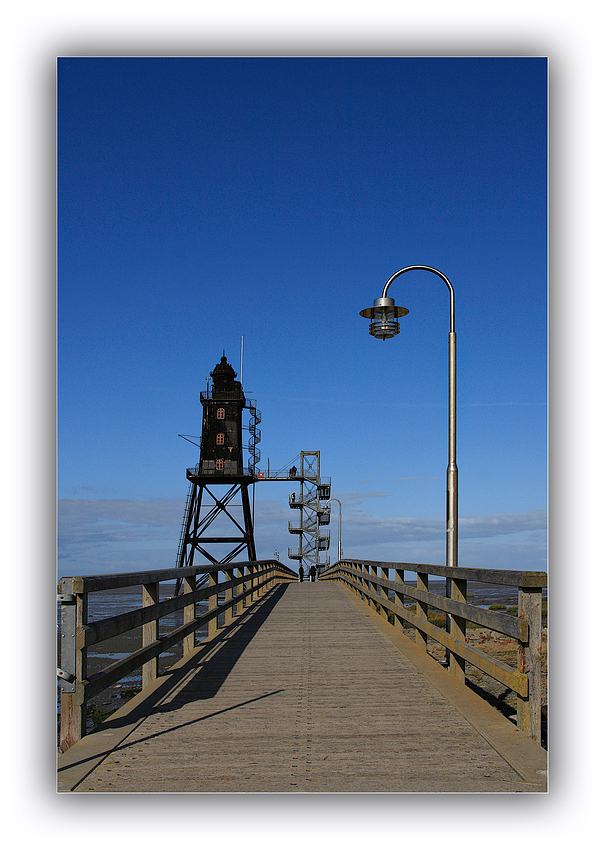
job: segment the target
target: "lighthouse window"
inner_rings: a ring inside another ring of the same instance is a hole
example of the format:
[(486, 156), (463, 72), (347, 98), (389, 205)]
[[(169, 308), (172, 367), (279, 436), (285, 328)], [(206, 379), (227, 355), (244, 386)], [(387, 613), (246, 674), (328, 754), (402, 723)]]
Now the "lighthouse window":
[(219, 419), (225, 419), (225, 409), (223, 408), (218, 408), (216, 418)]
[(222, 433), (218, 433), (216, 437), (216, 444), (219, 445), (224, 445), (225, 437), (226, 436)]
[(222, 459), (217, 459), (216, 462), (216, 470), (221, 471), (224, 469), (224, 460)]

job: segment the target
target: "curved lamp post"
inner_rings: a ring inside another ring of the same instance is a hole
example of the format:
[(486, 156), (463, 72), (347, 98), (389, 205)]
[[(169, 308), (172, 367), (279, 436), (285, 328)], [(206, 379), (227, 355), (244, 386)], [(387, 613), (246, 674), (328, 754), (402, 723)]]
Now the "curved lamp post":
[(399, 270), (389, 278), (384, 287), (381, 297), (374, 300), (373, 306), (360, 311), (360, 316), (371, 319), (369, 331), (372, 336), (383, 340), (391, 338), (399, 333), (399, 318), (410, 313), (406, 308), (396, 306), (394, 300), (387, 296), (388, 289), (395, 279), (406, 272), (420, 270), (432, 272), (441, 278), (447, 285), (450, 293), (449, 369), (449, 453), (447, 473), (446, 540), (446, 566), (458, 566), (458, 476), (456, 462), (456, 347), (454, 290), (452, 284), (444, 274), (432, 267), (423, 265), (412, 265)]
[(339, 505), (339, 515), (338, 538), (338, 561), (342, 560), (341, 532), (342, 520), (342, 506), (341, 501), (335, 498), (330, 498), (326, 503), (326, 505), (333, 501), (337, 501)]

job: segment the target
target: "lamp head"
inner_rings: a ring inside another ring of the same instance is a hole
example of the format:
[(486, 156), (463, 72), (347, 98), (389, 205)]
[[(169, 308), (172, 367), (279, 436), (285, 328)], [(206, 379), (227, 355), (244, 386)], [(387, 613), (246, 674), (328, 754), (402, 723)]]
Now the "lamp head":
[(398, 318), (408, 314), (409, 310), (395, 305), (394, 299), (387, 297), (382, 297), (374, 300), (373, 306), (359, 312), (362, 317), (370, 319), (369, 333), (376, 338), (384, 340), (391, 338), (399, 333), (399, 323)]

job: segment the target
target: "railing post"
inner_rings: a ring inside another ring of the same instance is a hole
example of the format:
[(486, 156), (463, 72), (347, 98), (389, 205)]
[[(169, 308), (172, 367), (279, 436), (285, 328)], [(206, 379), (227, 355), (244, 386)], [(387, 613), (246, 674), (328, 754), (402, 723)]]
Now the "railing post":
[[(236, 615), (241, 614), (244, 608), (244, 602), (240, 599), (236, 604)], [(236, 570), (238, 579), (243, 579), (245, 572), (244, 567), (237, 567)], [(244, 584), (241, 580), (237, 587), (237, 596), (243, 592)]]
[[(183, 638), (183, 655), (185, 656), (194, 650), (195, 646), (195, 630)], [(195, 609), (195, 602), (183, 608), (183, 625), (193, 622), (196, 618)], [(196, 574), (184, 578), (184, 593), (194, 593), (196, 586)]]
[(86, 712), (83, 683), (87, 675), (87, 649), (78, 646), (77, 638), (82, 626), (86, 625), (88, 617), (88, 593), (73, 594), (73, 582), (63, 580), (61, 590), (72, 594), (76, 600), (61, 606), (61, 668), (75, 676), (70, 691), (61, 690), (60, 749), (65, 752), (84, 736), (86, 727)]
[[(389, 580), (389, 569), (381, 566), (381, 578)], [(388, 589), (382, 586), (378, 588), (378, 591), (381, 596), (385, 596), (388, 601)], [(384, 617), (388, 619), (389, 614), (389, 610), (386, 608), (381, 606), (380, 612)]]
[(517, 727), (539, 743), (541, 739), (541, 632), (542, 610), (542, 588), (518, 588), (518, 616), (527, 621), (529, 634), (527, 643), (518, 642), (518, 670), (527, 675), (529, 690), (527, 698), (517, 696)]
[[(428, 651), (428, 634), (420, 628), (416, 628), (415, 642), (423, 651)], [(416, 616), (422, 620), (428, 622), (428, 603), (417, 600), (416, 605)], [(426, 592), (429, 590), (428, 579), (428, 573), (424, 573), (418, 572), (416, 585), (417, 589)]]
[[(402, 569), (395, 569), (395, 580), (397, 584), (402, 586), (402, 590), (395, 590), (395, 596), (397, 604), (402, 608), (404, 608), (405, 595), (403, 589), (405, 571)], [(404, 627), (404, 620), (395, 613), (395, 625), (399, 630), (403, 631)]]
[[(377, 568), (373, 565), (369, 565), (369, 580), (368, 584), (370, 591), (377, 595), (379, 590), (377, 584), (374, 580), (377, 576)], [(380, 607), (372, 601), (372, 606), (374, 610), (380, 611)]]
[[(232, 605), (225, 608), (224, 623), (226, 626), (233, 621), (233, 607)], [(225, 571), (225, 575), (228, 581), (234, 581), (234, 568), (227, 568)], [(228, 603), (233, 597), (233, 587), (225, 589), (225, 603)]]
[(368, 565), (364, 563), (362, 566), (363, 577), (361, 582), (362, 586), (361, 597), (365, 602), (369, 602), (367, 594), (363, 591), (369, 589), (370, 584), (369, 581), (370, 569)]
[(252, 597), (250, 592), (252, 587), (252, 574), (253, 570), (252, 566), (248, 564), (244, 569), (244, 574), (246, 579), (245, 586), (246, 596), (243, 602), (243, 606), (244, 608), (250, 605), (252, 600)]
[[(208, 612), (210, 613), (218, 607), (218, 596), (216, 590), (212, 591), (216, 586), (218, 582), (218, 571), (209, 570), (208, 577), (208, 586), (210, 592), (208, 598)], [(208, 638), (214, 636), (218, 630), (218, 616), (216, 615), (208, 620)]]
[[(458, 681), (464, 684), (465, 678), (465, 659), (453, 651), (449, 652), (449, 670)], [(466, 619), (451, 614), (451, 620), (450, 637), (460, 643), (464, 643), (466, 634)], [(467, 590), (467, 581), (453, 578), (451, 581), (451, 599), (460, 602), (466, 602)]]
[[(158, 655), (146, 662), (142, 666), (142, 689), (154, 683), (158, 676)], [(159, 621), (156, 619), (148, 623), (144, 624), (142, 628), (142, 646), (145, 647), (158, 640), (159, 634)], [(143, 608), (156, 604), (159, 600), (159, 582), (154, 582), (149, 584), (143, 584), (142, 599)]]
[(250, 569), (250, 585), (251, 591), (250, 598), (250, 602), (253, 602), (258, 595), (257, 586), (258, 582), (256, 574), (257, 567), (254, 564)]

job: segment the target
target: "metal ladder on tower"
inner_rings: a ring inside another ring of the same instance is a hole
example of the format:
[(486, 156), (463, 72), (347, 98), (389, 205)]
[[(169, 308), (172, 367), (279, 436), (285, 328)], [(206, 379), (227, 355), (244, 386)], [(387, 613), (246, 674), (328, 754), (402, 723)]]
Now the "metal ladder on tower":
[[(176, 565), (177, 570), (183, 566), (182, 562), (184, 555), (184, 551), (186, 544), (186, 533), (188, 525), (189, 512), (196, 488), (195, 484), (191, 482), (189, 488), (185, 506), (179, 541), (177, 552)], [(178, 596), (182, 586), (182, 578), (177, 578), (175, 585), (174, 596)], [(200, 576), (198, 580), (198, 584), (204, 584), (208, 579), (207, 573)]]

